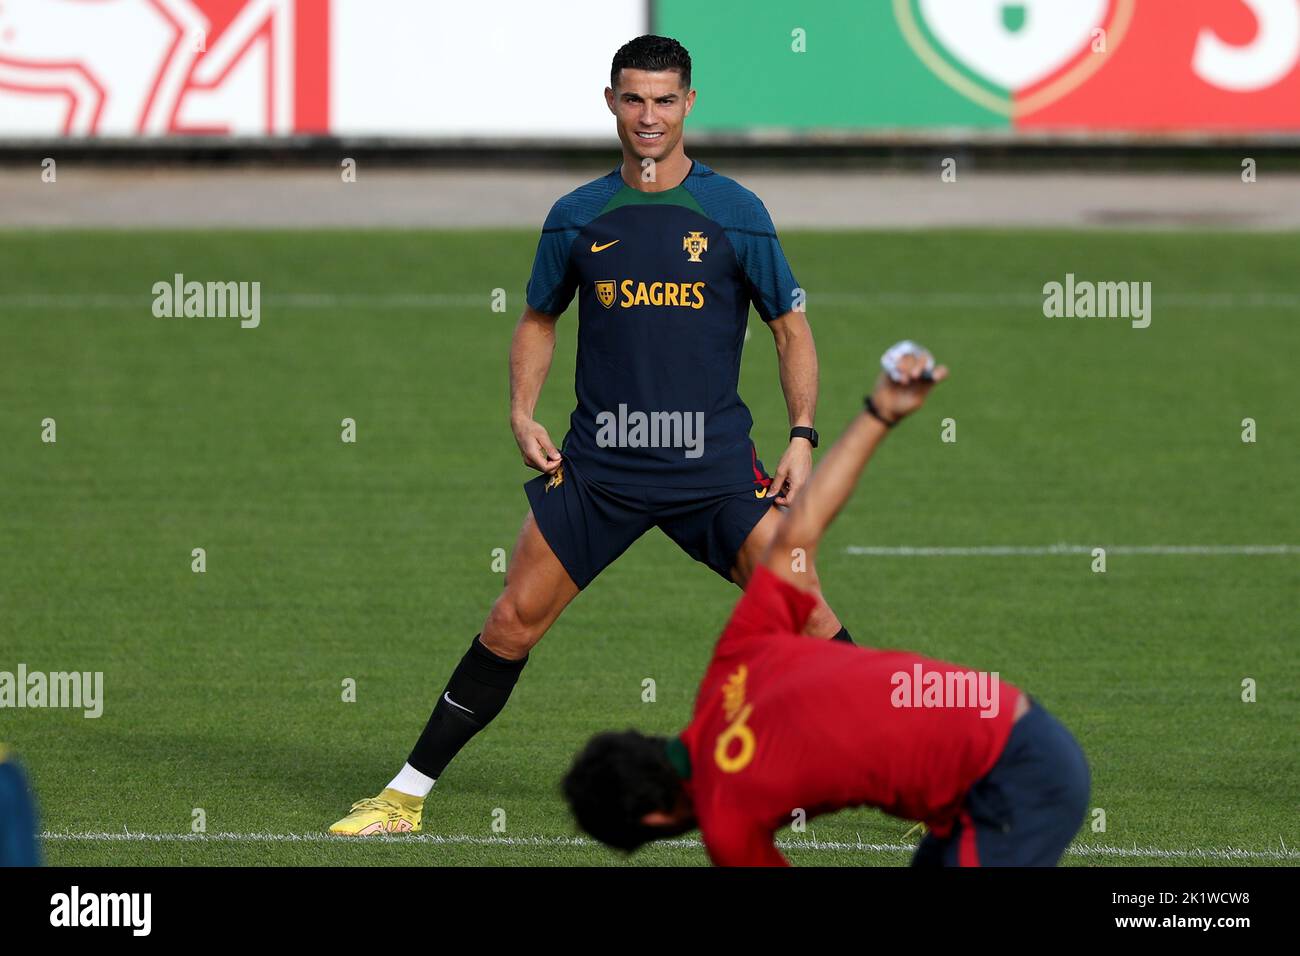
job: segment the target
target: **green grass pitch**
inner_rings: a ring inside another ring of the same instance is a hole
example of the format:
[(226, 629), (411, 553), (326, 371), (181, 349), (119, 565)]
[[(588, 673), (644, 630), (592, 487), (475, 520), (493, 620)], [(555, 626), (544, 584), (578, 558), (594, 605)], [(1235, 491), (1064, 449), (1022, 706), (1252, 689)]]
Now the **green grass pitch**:
[[(523, 469), (507, 425), (506, 350), (537, 239), (525, 232), (57, 233), (0, 235), (0, 669), (103, 671), (106, 703), (98, 720), (67, 710), (0, 710), (0, 736), (20, 751), (38, 788), (51, 864), (618, 864), (621, 858), (576, 841), (556, 785), (585, 737), (603, 728), (679, 729), (735, 590), (652, 532), (584, 592), (541, 644), (504, 714), (451, 765), (426, 807), (425, 832), (448, 840), (327, 841), (322, 830), (399, 768), (444, 681), (502, 586), (492, 549), (510, 547), (526, 508)], [(1077, 734), (1093, 765), (1092, 806), (1105, 811), (1105, 832), (1082, 828), (1071, 865), (1234, 862), (1195, 851), (1245, 850), (1242, 864), (1292, 863), (1300, 846), (1297, 635), (1300, 555), (1110, 555), (1106, 574), (1092, 573), (1090, 556), (866, 557), (852, 545), (1294, 545), (1298, 544), (1300, 289), (1295, 236), (1144, 233), (789, 233), (783, 242), (808, 297), (823, 370), (819, 427), (830, 438), (855, 410), (882, 349), (902, 336), (921, 339), (955, 370), (922, 413), (892, 437), (826, 542), (820, 568), (829, 599), (861, 643), (903, 647), (1000, 673), (1052, 708)], [(797, 865), (902, 865), (905, 823), (863, 809), (814, 820), (788, 852)], [(1119, 319), (1045, 319), (1040, 289), (1070, 271), (1080, 279), (1152, 281), (1153, 324), (1142, 331)], [(261, 327), (242, 330), (234, 319), (155, 319), (150, 287), (180, 271), (187, 279), (261, 281)], [(770, 337), (753, 315), (740, 391), (754, 413), (760, 457), (773, 469), (785, 443), (785, 414)], [(571, 410), (575, 313), (561, 320), (558, 353), (538, 414), (558, 442)], [(703, 864), (703, 850), (691, 842), (645, 850), (631, 864)], [(196, 807), (205, 811), (208, 839), (187, 839)], [(193, 548), (206, 548), (207, 573), (191, 572)], [(957, 442), (940, 441), (942, 419), (956, 419)], [(345, 417), (357, 421), (357, 443), (339, 440)], [(40, 441), (45, 417), (57, 420), (57, 443)], [(1258, 441), (1240, 440), (1245, 417), (1257, 421)], [(642, 702), (642, 679), (654, 678), (658, 700)], [(1256, 681), (1257, 702), (1242, 702), (1243, 679)], [(356, 703), (341, 700), (344, 679), (356, 680)], [(496, 288), (507, 292), (505, 313), (490, 308)]]

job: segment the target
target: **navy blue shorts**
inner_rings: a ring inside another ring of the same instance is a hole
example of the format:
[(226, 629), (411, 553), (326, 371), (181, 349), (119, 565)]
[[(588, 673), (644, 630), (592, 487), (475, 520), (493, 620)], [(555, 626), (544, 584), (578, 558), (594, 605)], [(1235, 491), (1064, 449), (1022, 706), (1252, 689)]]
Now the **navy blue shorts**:
[(706, 564), (729, 582), (736, 557), (751, 531), (772, 505), (765, 488), (721, 492), (598, 483), (585, 479), (573, 461), (567, 459), (555, 476), (541, 475), (524, 485), (539, 530), (578, 588), (582, 589), (648, 530), (657, 526), (692, 558)]
[(1070, 732), (1052, 714), (1031, 699), (1031, 708), (1013, 726), (1004, 751), (991, 770), (971, 787), (958, 820), (950, 836), (941, 839), (928, 832), (919, 845), (912, 860), (912, 866), (1055, 866), (1085, 819), (1091, 779), (1085, 756)]
[(0, 754), (0, 867), (39, 866), (41, 862), (37, 838), (37, 817), (26, 779), (20, 767)]

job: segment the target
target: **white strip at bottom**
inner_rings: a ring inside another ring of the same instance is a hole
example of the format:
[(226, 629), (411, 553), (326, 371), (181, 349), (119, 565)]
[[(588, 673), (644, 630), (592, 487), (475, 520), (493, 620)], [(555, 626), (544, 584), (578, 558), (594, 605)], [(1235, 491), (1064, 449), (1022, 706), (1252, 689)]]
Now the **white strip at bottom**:
[[(331, 836), (325, 833), (288, 834), (262, 833), (145, 833), (121, 832), (46, 832), (41, 835), (43, 841), (67, 843), (91, 842), (224, 843), (289, 843), (354, 845), (370, 843), (526, 847), (600, 847), (597, 842), (586, 837), (566, 836), (544, 837), (477, 836), (464, 834), (413, 834), (356, 838)], [(1300, 850), (1289, 849), (1283, 843), (1277, 850), (1250, 850), (1227, 848), (1169, 849), (1133, 846), (1127, 847), (1090, 844), (1072, 844), (1066, 855), (1086, 858), (1147, 859), (1184, 859), (1214, 861), (1249, 860), (1300, 860)], [(913, 844), (822, 841), (810, 838), (776, 840), (778, 848), (817, 851), (848, 851), (910, 854), (915, 848)], [(655, 845), (685, 848), (703, 848), (700, 839), (682, 838), (662, 841)]]
[(1250, 556), (1300, 554), (1300, 545), (1105, 545), (1099, 544), (1087, 545), (1062, 543), (1043, 546), (956, 546), (952, 547), (898, 546), (849, 546), (844, 551), (852, 555), (882, 557), (974, 557), (1090, 555), (1095, 548), (1103, 548), (1108, 555), (1180, 555), (1203, 556)]

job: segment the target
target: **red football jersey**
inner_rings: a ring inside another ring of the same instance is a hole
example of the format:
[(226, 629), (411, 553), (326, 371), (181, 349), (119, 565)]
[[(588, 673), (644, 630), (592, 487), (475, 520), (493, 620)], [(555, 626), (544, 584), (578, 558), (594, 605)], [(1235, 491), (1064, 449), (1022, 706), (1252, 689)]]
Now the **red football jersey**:
[(686, 783), (710, 858), (718, 865), (785, 865), (772, 839), (775, 831), (791, 823), (798, 808), (809, 818), (849, 806), (871, 805), (904, 819), (924, 821), (938, 836), (948, 835), (969, 787), (992, 768), (1007, 743), (1020, 691), (996, 678), (907, 652), (876, 650), (799, 634), (816, 601), (812, 596), (761, 567), (756, 570), (717, 645), (701, 686), (691, 724), (681, 735), (691, 758), (691, 777)]

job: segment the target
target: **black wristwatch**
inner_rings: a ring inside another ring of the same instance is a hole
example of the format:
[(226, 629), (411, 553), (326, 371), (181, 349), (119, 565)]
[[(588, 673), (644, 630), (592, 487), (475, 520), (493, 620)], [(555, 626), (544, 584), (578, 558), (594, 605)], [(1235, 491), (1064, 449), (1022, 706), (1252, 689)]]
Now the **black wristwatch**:
[(864, 396), (864, 409), (866, 413), (880, 422), (888, 428), (892, 429), (898, 424), (899, 419), (892, 420), (885, 418), (876, 406), (870, 394)]
[(815, 428), (806, 426), (794, 426), (790, 432), (790, 439), (801, 438), (808, 440), (814, 449), (818, 447), (819, 441), (819, 434)]

